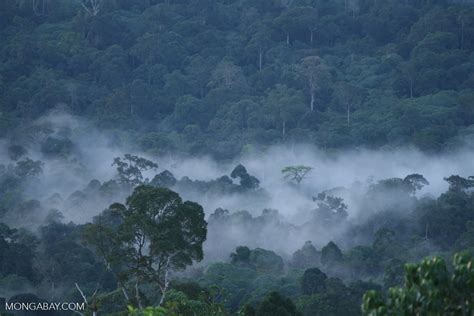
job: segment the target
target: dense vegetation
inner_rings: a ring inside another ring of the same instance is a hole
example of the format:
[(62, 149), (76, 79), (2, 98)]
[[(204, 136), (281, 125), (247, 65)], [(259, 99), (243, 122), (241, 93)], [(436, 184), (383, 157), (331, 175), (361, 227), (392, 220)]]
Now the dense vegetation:
[[(0, 231), (0, 290), (10, 302), (53, 300), (85, 301), (88, 313), (123, 315), (128, 308), (132, 315), (328, 315), (361, 315), (362, 296), (367, 292), (362, 310), (369, 315), (409, 315), (442, 310), (454, 314), (473, 311), (472, 285), (474, 281), (473, 258), (467, 253), (454, 256), (454, 277), (450, 276), (442, 257), (448, 259), (461, 250), (474, 253), (474, 190), (474, 179), (454, 176), (445, 179), (450, 189), (437, 198), (429, 197), (418, 198), (416, 193), (430, 183), (420, 174), (368, 183), (365, 190), (358, 191), (359, 201), (366, 213), (355, 221), (348, 218), (347, 205), (341, 197), (349, 189), (340, 187), (322, 192), (312, 198), (314, 205), (311, 219), (300, 226), (283, 220), (277, 210), (265, 209), (260, 216), (255, 217), (245, 210), (234, 212), (218, 208), (205, 221), (202, 207), (197, 203), (185, 201), (171, 189), (186, 192), (195, 190), (203, 194), (218, 194), (222, 196), (240, 194), (242, 198), (264, 198), (270, 193), (259, 187), (259, 181), (240, 164), (227, 176), (208, 181), (194, 181), (186, 177), (178, 179), (168, 170), (160, 172), (151, 180), (144, 178), (142, 173), (159, 165), (146, 159), (128, 154), (114, 159), (116, 178), (102, 183), (94, 179), (83, 189), (75, 192), (61, 203), (59, 194), (39, 200), (29, 199), (28, 194), (14, 194), (28, 188), (28, 182), (39, 181), (42, 171), (41, 162), (23, 159), (2, 168), (0, 187), (2, 209)], [(236, 231), (255, 242), (268, 238), (295, 238), (297, 232), (306, 231), (319, 245), (308, 241), (291, 255), (243, 245), (234, 249), (226, 248), (226, 239), (232, 235)], [(124, 204), (114, 203), (86, 224), (65, 223), (61, 209), (81, 210), (87, 202), (119, 198), (125, 192), (130, 195)], [(203, 243), (207, 238), (222, 246), (217, 251), (227, 252), (227, 260), (186, 267), (203, 260)], [(420, 265), (407, 265), (404, 279), (403, 265), (433, 255), (442, 256), (427, 260)], [(288, 186), (299, 191), (306, 180), (292, 182), (288, 179)], [(319, 247), (322, 235), (328, 235), (333, 240)], [(301, 165), (282, 170), (301, 169)], [(47, 210), (52, 204), (60, 208)], [(391, 298), (385, 304), (384, 294)]]
[[(319, 166), (289, 165), (277, 172), (282, 189), (272, 192), (267, 182), (238, 162), (215, 179), (179, 176), (161, 167), (160, 159), (175, 153), (174, 157), (212, 155), (219, 163), (278, 144), (312, 144), (329, 151), (358, 147), (381, 148), (413, 145), (432, 156), (469, 144), (474, 136), (474, 11), (473, 1), (425, 0), (136, 0), (0, 0), (0, 283), (0, 315), (3, 302), (61, 301), (86, 302), (85, 315), (187, 316), (440, 315), (471, 315), (474, 311), (474, 178), (471, 174), (445, 175), (446, 189), (439, 197), (419, 193), (431, 183), (422, 174), (412, 173), (311, 192), (308, 185)], [(127, 154), (105, 162), (114, 176), (97, 180), (90, 165), (109, 159), (96, 147), (95, 160), (85, 159), (84, 147), (94, 147), (95, 142), (85, 143), (76, 133), (95, 133), (97, 127), (115, 145), (146, 154), (148, 158)], [(288, 204), (303, 197), (310, 218), (297, 225), (274, 209), (262, 207), (259, 214), (245, 209), (249, 204), (263, 205), (276, 194), (289, 194)], [(233, 199), (240, 202), (235, 209), (204, 209), (203, 197), (216, 200)], [(65, 190), (47, 191), (47, 187), (62, 171)], [(57, 112), (71, 114), (92, 125), (81, 125), (69, 116), (53, 116)], [(359, 210), (357, 218), (349, 217), (350, 208)], [(290, 253), (282, 246), (293, 242)]]
[(51, 0), (7, 0), (0, 4), (2, 46), (0, 50), (0, 134), (10, 132), (20, 123), (35, 119), (58, 105), (95, 121), (100, 128), (126, 131), (123, 136), (135, 139), (140, 150), (161, 153), (171, 151), (212, 154), (219, 158), (229, 158), (256, 145), (268, 145), (283, 142), (309, 142), (329, 149), (353, 146), (377, 147), (412, 144), (426, 151), (436, 151), (462, 143), (473, 136), (474, 11), (469, 1), (432, 0), (397, 1), (393, 0), (245, 0), (235, 1), (177, 0), (169, 1), (149, 0), (133, 1), (111, 0), (79, 1)]

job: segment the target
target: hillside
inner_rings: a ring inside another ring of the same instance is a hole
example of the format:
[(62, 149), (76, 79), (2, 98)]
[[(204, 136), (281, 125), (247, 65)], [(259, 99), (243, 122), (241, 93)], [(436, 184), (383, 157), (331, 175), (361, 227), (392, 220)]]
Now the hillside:
[(27, 0), (0, 0), (0, 316), (351, 316), (474, 315), (474, 0)]
[(427, 1), (365, 0), (253, 0), (125, 1), (117, 0), (83, 1), (37, 0), (33, 1), (2, 1), (0, 9), (1, 46), (0, 54), (0, 134), (13, 133), (18, 124), (34, 120), (54, 108), (65, 107), (73, 114), (86, 117), (102, 129), (118, 131), (121, 137), (132, 139), (140, 150), (156, 153), (174, 151), (194, 154), (211, 153), (218, 158), (230, 158), (257, 145), (267, 146), (278, 143), (309, 143), (328, 149), (355, 147), (379, 148), (412, 145), (429, 152), (449, 149), (471, 140), (474, 133), (474, 9), (469, 2), (438, 0)]

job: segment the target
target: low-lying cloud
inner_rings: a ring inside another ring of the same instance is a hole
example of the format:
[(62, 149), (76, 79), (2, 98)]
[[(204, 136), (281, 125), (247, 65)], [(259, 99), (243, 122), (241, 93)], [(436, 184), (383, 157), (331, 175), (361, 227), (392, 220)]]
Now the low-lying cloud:
[[(436, 197), (448, 189), (448, 185), (442, 178), (455, 174), (466, 176), (474, 174), (473, 149), (459, 149), (450, 153), (428, 155), (414, 148), (378, 150), (358, 149), (328, 154), (311, 145), (305, 144), (273, 146), (263, 151), (250, 153), (237, 158), (230, 162), (219, 162), (208, 156), (194, 157), (182, 157), (172, 153), (158, 157), (139, 152), (131, 145), (114, 143), (106, 133), (100, 132), (87, 122), (62, 112), (55, 112), (35, 122), (30, 128), (42, 127), (39, 132), (20, 130), (10, 139), (0, 140), (0, 164), (7, 166), (15, 163), (9, 157), (7, 148), (12, 144), (19, 144), (28, 149), (27, 157), (44, 162), (42, 175), (27, 186), (25, 194), (31, 199), (38, 199), (44, 209), (57, 208), (63, 213), (65, 222), (83, 223), (89, 221), (112, 202), (124, 202), (126, 194), (119, 194), (105, 198), (91, 195), (86, 203), (74, 206), (74, 196), (86, 191), (91, 180), (95, 179), (102, 183), (116, 177), (116, 171), (111, 165), (114, 157), (122, 156), (127, 153), (145, 157), (158, 163), (158, 173), (166, 169), (173, 173), (178, 180), (185, 176), (193, 180), (210, 181), (229, 174), (238, 163), (244, 164), (249, 174), (260, 179), (260, 191), (248, 191), (228, 194), (221, 192), (206, 192), (190, 189), (183, 190), (179, 185), (172, 187), (186, 199), (193, 200), (203, 205), (208, 218), (217, 208), (227, 209), (232, 214), (245, 209), (254, 219), (261, 217), (263, 209), (279, 211), (278, 221), (262, 224), (257, 232), (250, 233), (240, 224), (222, 229), (218, 225), (210, 226), (209, 237), (205, 247), (210, 258), (215, 259), (229, 254), (236, 245), (245, 244), (254, 247), (258, 246), (288, 254), (301, 247), (305, 240), (313, 240), (316, 245), (324, 243), (342, 230), (306, 229), (304, 224), (311, 220), (317, 204), (312, 200), (318, 193), (335, 188), (333, 194), (342, 197), (347, 205), (348, 221), (360, 221), (364, 216), (360, 198), (371, 185), (382, 179), (398, 177), (403, 178), (409, 174), (421, 174), (431, 183), (416, 193), (418, 197), (425, 195)], [(72, 146), (64, 156), (52, 156), (45, 153), (41, 146), (48, 137), (70, 140)], [(304, 165), (314, 168), (300, 184), (290, 184), (284, 178), (281, 171), (284, 166)], [(147, 178), (152, 179), (155, 173), (147, 173)]]

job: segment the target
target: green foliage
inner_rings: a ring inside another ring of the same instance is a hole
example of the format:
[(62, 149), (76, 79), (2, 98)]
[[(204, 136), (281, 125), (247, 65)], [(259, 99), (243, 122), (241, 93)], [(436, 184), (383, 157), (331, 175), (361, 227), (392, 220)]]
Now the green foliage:
[[(424, 229), (426, 237), (445, 249), (451, 247), (466, 229), (466, 225), (469, 221), (473, 221), (474, 217), (470, 210), (474, 202), (474, 197), (472, 193), (465, 193), (466, 185), (470, 187), (469, 180), (461, 178), (455, 181), (447, 192), (442, 194), (437, 200), (419, 207), (420, 226)], [(450, 179), (458, 179), (455, 175)]]
[(301, 285), (302, 289), (302, 293), (305, 295), (312, 295), (323, 291), (325, 286), (324, 285), (327, 277), (322, 271), (317, 268), (310, 268), (304, 272)]
[(277, 292), (272, 292), (260, 303), (256, 311), (256, 316), (297, 316), (301, 315), (296, 309), (296, 307), (293, 302), (289, 299), (284, 297)]
[(474, 179), (473, 177), (469, 177), (468, 179), (461, 177), (457, 175), (453, 175), (445, 179), (450, 185), (450, 189), (456, 191), (467, 189), (474, 186)]
[[(0, 223), (0, 251), (2, 255), (0, 258), (0, 277), (4, 278), (10, 275), (27, 278), (31, 281), (36, 281), (36, 277), (34, 273), (33, 266), (34, 253), (36, 245), (35, 240), (23, 240), (22, 232), (16, 229), (12, 229), (4, 223)], [(8, 280), (3, 279), (3, 283)], [(30, 243), (24, 242), (26, 241), (30, 241)]]
[(254, 307), (250, 305), (246, 304), (243, 308), (239, 313), (239, 316), (256, 316), (256, 312)]
[(456, 241), (454, 246), (455, 250), (467, 250), (471, 252), (472, 253), (474, 253), (474, 222), (469, 220), (466, 224), (466, 229), (459, 237)]
[(404, 287), (390, 289), (387, 300), (378, 292), (370, 291), (365, 294), (362, 308), (364, 315), (470, 315), (474, 310), (474, 299), (473, 294), (474, 276), (473, 259), (468, 253), (459, 253), (454, 256), (453, 263), (454, 272), (451, 276), (442, 258), (436, 257), (423, 260), (420, 264), (407, 264), (405, 267), (405, 283)]
[(354, 272), (358, 278), (362, 278), (364, 276), (371, 276), (379, 272), (380, 272), (380, 261), (383, 256), (375, 251), (374, 247), (362, 246), (356, 246), (346, 252), (345, 257), (346, 265), (350, 267)]
[[(244, 1), (190, 2), (142, 1), (130, 3), (121, 1), (80, 1), (46, 1), (22, 2), (3, 4), (0, 28), (4, 44), (0, 60), (0, 134), (15, 133), (19, 122), (32, 121), (59, 105), (78, 115), (87, 117), (104, 129), (124, 129), (140, 139), (138, 149), (154, 152), (164, 152), (163, 145), (178, 152), (209, 153), (224, 159), (236, 156), (249, 144), (266, 146), (277, 143), (311, 142), (329, 149), (357, 146), (379, 147), (385, 145), (411, 144), (427, 151), (438, 151), (460, 141), (458, 137), (474, 123), (469, 105), (472, 101), (473, 9), (466, 3), (440, 1), (433, 2), (305, 1)], [(46, 153), (63, 157), (71, 149), (66, 138), (51, 135), (43, 145)], [(95, 10), (91, 3), (100, 3)]]
[(371, 189), (375, 191), (390, 191), (394, 194), (402, 194), (406, 193), (413, 194), (417, 191), (422, 189), (425, 185), (429, 185), (429, 183), (422, 175), (416, 174), (411, 174), (402, 179), (400, 178), (394, 178), (382, 180), (377, 183), (378, 184), (373, 185)]
[(250, 263), (254, 266), (257, 271), (267, 273), (280, 273), (283, 271), (284, 263), (282, 258), (272, 251), (267, 250), (259, 248), (256, 248), (250, 252), (250, 256), (249, 259)]
[(125, 154), (123, 158), (118, 157), (114, 158), (112, 166), (116, 166), (120, 181), (124, 184), (135, 186), (146, 183), (149, 181), (147, 179), (143, 179), (143, 172), (149, 170), (153, 170), (158, 168), (157, 164), (147, 159), (129, 154)]
[(34, 161), (28, 158), (24, 159), (16, 162), (15, 171), (16, 175), (21, 178), (35, 177), (42, 173), (43, 167), (43, 163), (40, 161)]
[[(37, 270), (42, 276), (42, 281), (44, 285), (52, 288), (67, 288), (74, 289), (74, 295), (77, 295), (76, 282), (84, 292), (88, 295), (100, 290), (106, 292), (114, 289), (116, 281), (113, 276), (107, 272), (100, 258), (94, 255), (92, 250), (84, 246), (81, 242), (80, 234), (82, 227), (71, 224), (63, 224), (56, 221), (42, 227), (39, 232), (42, 251), (36, 256), (35, 265)], [(90, 303), (94, 299), (90, 297)], [(79, 296), (78, 299), (83, 300)]]
[(410, 185), (412, 189), (410, 190), (414, 191), (421, 190), (424, 186), (429, 185), (429, 183), (422, 175), (418, 174), (409, 174), (411, 175), (407, 175), (403, 180), (404, 182), (409, 184)]
[(249, 175), (246, 169), (243, 165), (240, 164), (235, 167), (231, 173), (231, 178), (239, 178), (240, 180), (240, 184), (243, 188), (248, 189), (255, 189), (259, 187), (259, 185), (260, 181), (256, 178), (253, 176)]
[(231, 256), (231, 263), (234, 264), (240, 265), (241, 264), (245, 266), (246, 265), (250, 265), (250, 249), (244, 246), (240, 246), (236, 248), (235, 253), (231, 253), (230, 258)]
[(200, 282), (205, 286), (209, 286), (213, 285), (223, 289), (229, 296), (225, 303), (226, 306), (232, 310), (237, 310), (244, 298), (245, 292), (246, 290), (257, 276), (257, 272), (253, 269), (247, 268), (225, 263), (216, 263), (209, 266)]
[(164, 170), (164, 171), (158, 174), (150, 181), (150, 185), (152, 185), (158, 187), (171, 187), (175, 185), (177, 181), (173, 174), (169, 171), (168, 170)]
[(326, 246), (322, 248), (321, 253), (321, 262), (323, 266), (336, 265), (342, 263), (343, 259), (342, 253), (338, 246), (333, 242), (331, 240)]
[(129, 305), (128, 307), (127, 305), (128, 312), (130, 316), (165, 316), (169, 315), (164, 307), (147, 307), (141, 310)]
[(304, 269), (315, 267), (320, 265), (320, 259), (321, 253), (317, 251), (317, 249), (312, 245), (311, 241), (306, 241), (302, 248), (298, 250), (293, 253), (291, 263), (290, 263), (293, 268), (297, 268)]
[(173, 316), (225, 316), (229, 315), (223, 305), (214, 301), (214, 298), (211, 293), (203, 293), (195, 299), (191, 299), (185, 294), (181, 292), (171, 290), (167, 295), (165, 306), (167, 310), (166, 315)]
[(402, 261), (397, 259), (392, 259), (386, 267), (385, 269), (384, 276), (384, 288), (387, 289), (392, 288), (390, 287), (400, 286), (402, 285), (404, 280), (403, 276), (404, 272), (404, 265)]
[(338, 224), (345, 220), (348, 216), (347, 209), (347, 205), (344, 203), (342, 198), (336, 197), (331, 196), (323, 192), (319, 194), (315, 199), (313, 196), (313, 201), (316, 201), (318, 205), (314, 215), (314, 220), (323, 225), (331, 225)]
[[(196, 203), (188, 201), (183, 202), (178, 194), (168, 189), (143, 185), (137, 187), (127, 199), (126, 205), (116, 203), (94, 219), (94, 223), (86, 225), (84, 232), (84, 239), (96, 249), (99, 255), (103, 257), (108, 267), (116, 276), (123, 291), (127, 291), (130, 286), (135, 287), (149, 283), (158, 288), (161, 294), (161, 300), (163, 300), (171, 280), (169, 276), (172, 270), (183, 269), (194, 261), (200, 261), (203, 257), (202, 245), (206, 238), (207, 229), (202, 207)], [(138, 293), (136, 297), (138, 306), (141, 305), (142, 296)]]
[(299, 184), (307, 177), (308, 173), (314, 168), (306, 166), (301, 165), (297, 166), (288, 166), (284, 168), (283, 168), (281, 172), (283, 173), (285, 179), (295, 182), (297, 184)]
[(284, 264), (283, 259), (272, 251), (267, 250), (258, 248), (251, 250), (247, 247), (243, 246), (236, 247), (235, 253), (231, 253), (231, 263), (235, 265), (251, 268), (256, 270), (261, 273), (281, 273), (283, 269)]
[[(39, 0), (33, 1), (0, 1), (0, 133), (8, 147), (0, 168), (0, 221), (13, 224), (0, 226), (0, 288), (19, 292), (44, 291), (51, 297), (82, 300), (73, 283), (79, 282), (87, 296), (93, 292), (101, 313), (125, 312), (125, 305), (134, 306), (128, 312), (139, 315), (223, 315), (241, 310), (245, 315), (295, 315), (297, 311), (287, 299), (274, 293), (258, 304), (269, 292), (276, 291), (294, 300), (303, 315), (358, 315), (361, 293), (376, 286), (370, 282), (349, 282), (361, 278), (383, 282), (385, 288), (401, 285), (403, 263), (421, 259), (424, 255), (474, 249), (473, 177), (455, 175), (445, 178), (451, 188), (438, 198), (418, 198), (416, 193), (430, 182), (419, 174), (382, 180), (370, 186), (369, 193), (360, 199), (364, 212), (360, 221), (347, 226), (347, 235), (336, 240), (346, 251), (331, 242), (320, 251), (307, 243), (287, 262), (274, 251), (237, 247), (230, 264), (216, 263), (206, 266), (199, 278), (199, 287), (174, 287), (160, 264), (173, 272), (202, 259), (206, 228), (202, 207), (185, 201), (166, 187), (198, 194), (246, 193), (253, 198), (267, 198), (258, 180), (239, 164), (230, 174), (208, 181), (177, 179), (167, 170), (148, 180), (144, 174), (158, 169), (155, 162), (130, 154), (114, 159), (119, 179), (92, 184), (63, 200), (58, 196), (39, 201), (29, 195), (29, 184), (41, 185), (43, 163), (27, 157), (36, 145), (44, 157), (73, 162), (76, 147), (67, 131), (53, 131), (40, 119), (58, 107), (118, 136), (113, 143), (132, 138), (132, 150), (154, 154), (207, 154), (230, 161), (242, 153), (256, 153), (276, 144), (310, 143), (328, 151), (350, 147), (375, 148), (412, 145), (426, 152), (443, 152), (471, 142), (474, 134), (473, 86), (474, 10), (467, 1), (323, 1), (303, 0), (131, 1), (101, 0), (91, 1)], [(391, 290), (387, 302), (375, 293), (369, 307), (393, 308), (393, 314), (440, 313), (459, 314), (472, 312), (471, 259), (458, 254), (453, 277), (438, 258), (408, 269), (406, 289)], [(223, 231), (236, 227), (250, 237), (259, 236), (269, 224), (287, 233), (301, 228), (319, 233), (318, 227), (347, 224), (347, 206), (339, 196), (326, 193), (314, 199), (318, 206), (311, 221), (302, 226), (286, 225), (275, 210), (264, 210), (261, 216), (218, 209), (208, 220)], [(88, 208), (83, 202), (121, 194), (139, 185), (125, 205), (115, 204), (87, 225), (61, 224), (63, 214)], [(282, 169), (285, 178), (296, 185), (307, 179), (312, 167), (295, 165)], [(35, 218), (36, 237), (17, 227)], [(45, 208), (55, 199), (66, 209)], [(38, 300), (36, 296), (24, 293), (16, 298)], [(82, 244), (81, 233), (97, 253)], [(394, 309), (398, 303), (407, 303), (411, 309)], [(154, 307), (162, 299), (166, 309)], [(286, 263), (296, 271), (284, 269)]]

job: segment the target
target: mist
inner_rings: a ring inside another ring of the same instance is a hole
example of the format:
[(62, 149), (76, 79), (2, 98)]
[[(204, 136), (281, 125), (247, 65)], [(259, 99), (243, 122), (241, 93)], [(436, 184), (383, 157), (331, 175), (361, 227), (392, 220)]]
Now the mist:
[[(256, 229), (241, 221), (234, 219), (231, 225), (223, 226), (215, 222), (209, 225), (208, 239), (205, 244), (205, 262), (228, 258), (229, 253), (239, 244), (273, 250), (286, 257), (310, 240), (319, 247), (331, 240), (341, 239), (348, 225), (362, 222), (383, 206), (379, 205), (369, 214), (362, 198), (373, 183), (386, 178), (401, 178), (414, 173), (421, 174), (431, 183), (415, 194), (419, 198), (425, 196), (437, 197), (448, 188), (448, 183), (442, 179), (454, 174), (467, 175), (474, 174), (473, 150), (467, 147), (447, 154), (427, 155), (414, 148), (377, 150), (361, 149), (343, 151), (328, 154), (309, 144), (296, 144), (289, 146), (273, 146), (261, 151), (249, 153), (230, 161), (216, 161), (211, 156), (187, 157), (171, 153), (163, 156), (153, 156), (136, 150), (132, 144), (117, 143), (112, 136), (93, 128), (91, 124), (66, 113), (56, 111), (36, 121), (29, 127), (30, 133), (23, 133), (21, 138), (14, 137), (0, 142), (0, 163), (6, 166), (15, 164), (8, 156), (8, 146), (15, 143), (24, 146), (28, 151), (25, 156), (43, 162), (43, 172), (36, 180), (28, 182), (24, 193), (28, 198), (40, 201), (42, 211), (38, 211), (38, 218), (30, 217), (15, 225), (30, 227), (41, 224), (50, 209), (57, 209), (63, 214), (63, 222), (86, 223), (113, 202), (124, 202), (129, 192), (123, 192), (105, 197), (93, 193), (95, 184), (91, 180), (98, 180), (101, 184), (118, 176), (112, 164), (113, 158), (129, 153), (147, 158), (158, 163), (159, 169), (144, 175), (150, 180), (158, 173), (168, 169), (178, 180), (184, 177), (194, 180), (209, 181), (231, 173), (232, 169), (240, 163), (246, 167), (249, 174), (260, 179), (260, 190), (228, 194), (214, 191), (207, 192), (186, 188), (178, 184), (172, 187), (185, 199), (195, 201), (202, 205), (208, 219), (218, 207), (227, 210), (229, 215), (242, 214), (262, 224)], [(308, 225), (317, 206), (313, 199), (319, 193), (328, 190), (345, 200), (348, 215), (345, 224), (331, 227)], [(72, 144), (70, 154), (64, 157), (51, 157), (40, 150), (40, 143), (51, 136), (68, 138)], [(314, 168), (299, 185), (289, 183), (283, 176), (281, 170), (290, 165), (304, 165)], [(383, 203), (389, 203), (391, 196), (382, 197)], [(264, 218), (272, 213), (270, 221)]]

